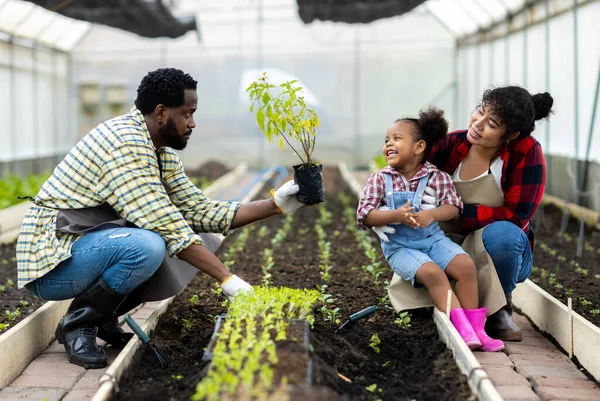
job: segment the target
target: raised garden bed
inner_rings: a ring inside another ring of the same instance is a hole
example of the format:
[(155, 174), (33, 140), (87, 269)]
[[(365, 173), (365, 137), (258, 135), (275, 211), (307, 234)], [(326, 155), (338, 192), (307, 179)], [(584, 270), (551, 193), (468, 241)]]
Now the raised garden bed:
[(540, 216), (540, 222), (534, 223), (536, 242), (533, 263), (534, 267), (530, 279), (566, 305), (568, 297), (573, 298), (573, 309), (595, 325), (600, 327), (600, 261), (600, 232), (594, 227), (585, 224), (581, 258), (577, 256), (578, 240), (580, 229), (580, 220), (570, 217), (565, 231), (561, 236), (561, 229), (563, 221), (563, 211), (552, 204), (546, 204)]
[[(319, 206), (299, 210), (287, 218), (277, 216), (240, 230), (226, 239), (217, 254), (232, 270), (251, 283), (302, 289), (318, 289), (322, 294), (324, 305), (319, 305), (315, 313), (315, 323), (310, 335), (310, 343), (313, 371), (311, 380), (314, 388), (321, 388), (321, 399), (381, 400), (414, 399), (459, 400), (472, 397), (466, 378), (461, 374), (450, 352), (440, 340), (429, 310), (412, 313), (409, 327), (394, 323), (399, 317), (390, 307), (386, 298), (385, 281), (391, 279), (391, 270), (381, 268), (385, 262), (372, 235), (368, 233), (362, 241), (371, 243), (378, 252), (365, 253), (352, 228), (357, 226), (348, 212), (356, 207), (357, 199), (352, 197), (336, 169), (327, 168), (324, 173), (327, 201)], [(197, 383), (206, 376), (207, 361), (201, 360), (214, 332), (216, 316), (228, 313), (222, 296), (215, 291), (215, 282), (204, 275), (198, 275), (183, 292), (176, 297), (151, 336), (153, 341), (170, 360), (169, 369), (160, 370), (153, 354), (146, 349), (138, 366), (131, 367), (129, 377), (121, 380), (118, 400), (187, 400), (195, 393)], [(335, 334), (335, 329), (351, 314), (378, 303), (379, 312)]]

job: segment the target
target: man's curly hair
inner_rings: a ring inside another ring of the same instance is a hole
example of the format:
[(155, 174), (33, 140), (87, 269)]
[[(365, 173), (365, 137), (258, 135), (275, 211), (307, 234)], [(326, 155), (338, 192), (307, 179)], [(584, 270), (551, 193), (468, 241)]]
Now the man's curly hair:
[(197, 90), (197, 82), (189, 75), (178, 69), (172, 68), (162, 68), (148, 73), (142, 80), (140, 85), (137, 90), (137, 97), (135, 101), (135, 106), (145, 115), (153, 112), (157, 105), (161, 104), (167, 107), (177, 107), (182, 106), (185, 102), (185, 97), (184, 93), (186, 89), (193, 90)]

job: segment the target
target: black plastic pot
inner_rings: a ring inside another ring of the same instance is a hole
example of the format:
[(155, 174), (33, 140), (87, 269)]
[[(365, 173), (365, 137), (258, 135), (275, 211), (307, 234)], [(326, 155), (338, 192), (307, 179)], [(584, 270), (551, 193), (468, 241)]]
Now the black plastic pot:
[(314, 164), (309, 167), (303, 164), (293, 166), (294, 170), (294, 177), (295, 181), (299, 186), (299, 191), (297, 195), (298, 201), (307, 205), (311, 205), (323, 202), (325, 200), (324, 196), (324, 192), (322, 172), (322, 164)]

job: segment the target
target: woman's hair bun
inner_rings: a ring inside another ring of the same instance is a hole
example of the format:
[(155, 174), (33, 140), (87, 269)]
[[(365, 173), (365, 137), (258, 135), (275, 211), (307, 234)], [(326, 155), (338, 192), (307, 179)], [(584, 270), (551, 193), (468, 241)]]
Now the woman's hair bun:
[(533, 95), (533, 99), (535, 114), (535, 120), (539, 120), (548, 117), (552, 111), (553, 101), (554, 103), (553, 97), (549, 93), (545, 92), (544, 93), (540, 93)]

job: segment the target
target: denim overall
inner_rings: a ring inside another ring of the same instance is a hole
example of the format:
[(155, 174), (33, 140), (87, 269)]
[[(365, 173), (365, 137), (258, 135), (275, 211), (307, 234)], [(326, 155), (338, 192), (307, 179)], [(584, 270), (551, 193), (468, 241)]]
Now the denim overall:
[[(396, 232), (388, 237), (390, 242), (381, 241), (382, 250), (388, 262), (396, 274), (406, 281), (410, 281), (417, 288), (423, 287), (419, 283), (415, 283), (414, 278), (419, 267), (425, 263), (432, 262), (444, 269), (455, 256), (465, 253), (459, 245), (455, 244), (447, 238), (439, 226), (438, 222), (432, 222), (427, 228), (413, 228), (404, 224), (393, 224)], [(420, 207), (429, 176), (428, 174), (420, 179), (416, 192), (406, 191), (393, 191), (392, 175), (383, 172), (385, 187), (386, 201), (389, 209), (398, 209), (410, 200), (415, 212), (421, 211)]]

